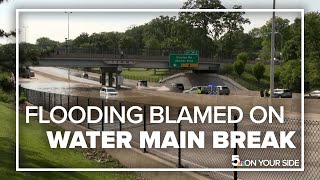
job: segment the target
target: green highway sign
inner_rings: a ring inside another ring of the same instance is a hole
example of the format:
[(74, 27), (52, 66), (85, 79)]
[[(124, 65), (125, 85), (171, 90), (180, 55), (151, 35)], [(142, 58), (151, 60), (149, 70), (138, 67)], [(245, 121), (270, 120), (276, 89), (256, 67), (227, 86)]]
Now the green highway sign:
[(191, 68), (198, 67), (199, 57), (199, 55), (197, 54), (170, 54), (169, 59), (169, 66), (175, 68), (186, 68), (190, 67)]

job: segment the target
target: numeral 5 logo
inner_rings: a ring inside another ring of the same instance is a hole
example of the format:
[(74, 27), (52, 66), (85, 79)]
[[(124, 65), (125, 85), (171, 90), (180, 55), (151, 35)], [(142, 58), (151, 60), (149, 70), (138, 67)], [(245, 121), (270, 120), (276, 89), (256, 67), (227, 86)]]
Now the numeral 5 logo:
[(236, 165), (240, 162), (239, 155), (232, 155), (232, 165), (234, 166), (238, 166)]

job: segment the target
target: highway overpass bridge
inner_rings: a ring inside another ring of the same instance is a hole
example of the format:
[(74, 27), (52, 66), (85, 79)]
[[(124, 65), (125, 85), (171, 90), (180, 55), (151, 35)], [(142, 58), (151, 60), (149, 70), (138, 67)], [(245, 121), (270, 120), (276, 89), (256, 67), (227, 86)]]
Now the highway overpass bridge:
[(117, 80), (123, 68), (146, 68), (169, 69), (173, 68), (178, 69), (189, 69), (195, 72), (217, 72), (219, 69), (221, 64), (226, 63), (233, 63), (233, 58), (227, 58), (216, 57), (204, 55), (199, 54), (197, 65), (185, 63), (183, 66), (174, 67), (170, 66), (169, 58), (170, 54), (184, 54), (184, 50), (168, 50), (164, 49), (158, 50), (143, 49), (135, 50), (123, 50), (123, 54), (118, 50), (102, 50), (83, 48), (72, 48), (68, 49), (65, 48), (61, 49), (55, 49), (54, 52), (47, 56), (39, 58), (39, 63), (35, 66), (48, 67), (99, 67), (101, 70), (101, 81), (102, 85), (105, 85), (106, 73), (108, 73), (109, 78), (109, 87), (112, 83), (112, 77), (115, 72)]

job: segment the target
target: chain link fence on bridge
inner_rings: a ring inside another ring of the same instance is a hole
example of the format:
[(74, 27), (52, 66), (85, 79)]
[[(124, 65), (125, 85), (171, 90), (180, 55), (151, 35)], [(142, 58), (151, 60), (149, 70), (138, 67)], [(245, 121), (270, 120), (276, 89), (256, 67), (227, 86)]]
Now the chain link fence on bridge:
[[(139, 106), (142, 110), (136, 113), (143, 114), (143, 122), (136, 124), (132, 124), (128, 122), (122, 124), (116, 117), (114, 123), (105, 123), (89, 124), (84, 121), (81, 125), (93, 130), (102, 131), (106, 131), (110, 130), (117, 131), (129, 131), (132, 135), (132, 140), (131, 145), (145, 153), (149, 153), (176, 164), (176, 167), (183, 168), (236, 168), (232, 166), (232, 155), (239, 155), (241, 160), (252, 159), (260, 160), (264, 159), (271, 160), (299, 160), (301, 163), (301, 119), (297, 118), (285, 118), (285, 123), (280, 123), (274, 118), (272, 123), (256, 124), (249, 120), (249, 114), (244, 114), (243, 120), (237, 124), (230, 124), (226, 123), (220, 124), (206, 122), (202, 123), (191, 124), (187, 121), (183, 121), (178, 124), (169, 124), (165, 123), (155, 124), (151, 124), (148, 116), (150, 107), (157, 104), (144, 104), (106, 99), (77, 96), (64, 95), (27, 89), (20, 89), (26, 95), (27, 101), (34, 105), (43, 106), (44, 110), (48, 111), (55, 106), (62, 106), (68, 110), (75, 106), (80, 106), (85, 109), (89, 106), (96, 106), (102, 109), (106, 106), (108, 107), (113, 106), (120, 112), (120, 106), (128, 108), (134, 106)], [(320, 135), (320, 121), (305, 120), (305, 172), (197, 172), (212, 179), (272, 179), (319, 179), (320, 175)], [(259, 131), (262, 138), (269, 131), (274, 131), (278, 140), (280, 131), (297, 131), (292, 138), (292, 142), (296, 145), (296, 149), (276, 149), (272, 148), (258, 149), (238, 148), (234, 149), (228, 148), (222, 149), (212, 148), (213, 140), (213, 131), (224, 131), (228, 132), (235, 131), (241, 131), (245, 133), (249, 131)], [(171, 147), (167, 148), (140, 148), (140, 139), (139, 135), (140, 131), (146, 131), (149, 133), (159, 131), (161, 142), (164, 140), (164, 134), (169, 131), (176, 135), (179, 146), (183, 141), (179, 135), (183, 131), (193, 131), (196, 135), (202, 130), (205, 135), (204, 148), (175, 148)], [(171, 119), (177, 119), (182, 107), (170, 107), (168, 114)], [(80, 118), (82, 112), (76, 111), (71, 115), (76, 120)], [(193, 117), (193, 107), (189, 107), (191, 117)], [(98, 118), (98, 114), (92, 113), (92, 119)], [(56, 111), (56, 115), (62, 116), (62, 111)], [(261, 166), (246, 167), (247, 168), (266, 168)], [(259, 115), (255, 115), (256, 119), (261, 118)], [(286, 168), (284, 167), (267, 167), (270, 168)], [(239, 114), (233, 114), (235, 118)]]
[[(163, 49), (141, 48), (126, 48), (122, 49), (118, 48), (93, 47), (86, 47), (64, 46), (60, 47), (52, 47), (51, 53), (46, 56), (51, 57), (73, 57), (94, 58), (98, 58), (121, 59), (138, 59), (161, 60), (166, 59), (164, 60), (169, 60), (169, 54), (186, 54), (190, 53), (190, 49)], [(202, 49), (192, 52), (197, 53), (202, 62), (220, 62), (233, 63), (235, 58), (232, 54), (227, 54), (219, 51), (215, 52), (206, 50), (200, 50)], [(41, 46), (40, 48), (49, 48)]]

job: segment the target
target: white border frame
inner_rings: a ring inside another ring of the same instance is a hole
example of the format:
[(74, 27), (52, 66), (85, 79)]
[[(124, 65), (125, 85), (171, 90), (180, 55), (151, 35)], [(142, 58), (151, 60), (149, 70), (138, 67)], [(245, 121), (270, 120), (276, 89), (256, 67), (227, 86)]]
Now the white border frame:
[(20, 12), (63, 12), (67, 11), (78, 12), (271, 12), (301, 12), (301, 80), (301, 146), (301, 168), (20, 168), (19, 165), (19, 77), (19, 36), (16, 36), (16, 171), (52, 171), (113, 171), (155, 171), (174, 172), (205, 171), (222, 171), (226, 172), (235, 171), (248, 171), (252, 172), (261, 171), (275, 171), (279, 172), (290, 171), (304, 171), (305, 166), (304, 165), (304, 9), (16, 9), (16, 32), (19, 32), (19, 18)]

